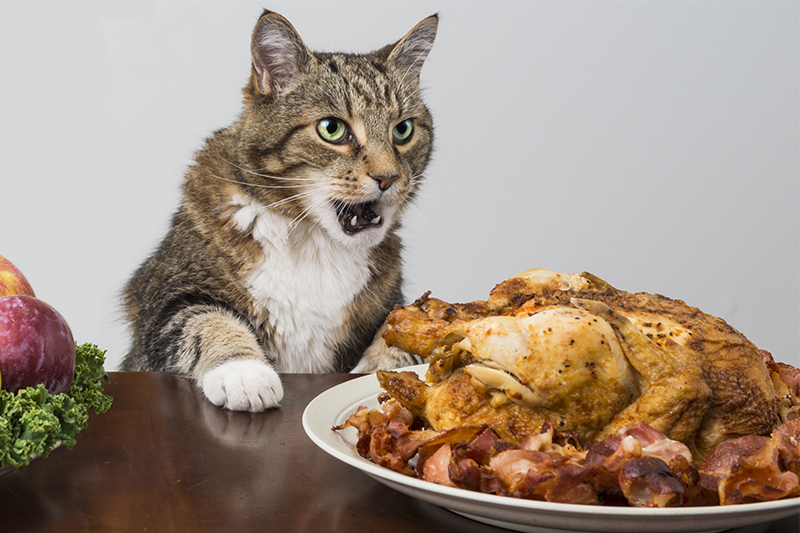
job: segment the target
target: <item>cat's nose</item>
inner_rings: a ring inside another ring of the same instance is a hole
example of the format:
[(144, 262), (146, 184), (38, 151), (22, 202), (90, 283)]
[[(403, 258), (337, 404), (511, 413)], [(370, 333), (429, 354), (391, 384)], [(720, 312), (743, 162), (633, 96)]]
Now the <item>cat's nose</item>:
[(399, 175), (395, 174), (391, 174), (393, 175), (389, 175), (369, 176), (379, 184), (379, 189), (382, 191), (386, 191), (390, 187), (393, 182), (399, 178)]

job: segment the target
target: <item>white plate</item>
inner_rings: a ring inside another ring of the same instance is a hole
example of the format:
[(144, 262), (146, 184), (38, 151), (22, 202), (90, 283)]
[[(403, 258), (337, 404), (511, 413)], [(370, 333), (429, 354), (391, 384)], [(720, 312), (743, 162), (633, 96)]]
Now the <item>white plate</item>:
[[(306, 432), (315, 444), (337, 459), (360, 470), (380, 482), (400, 492), (482, 522), (519, 531), (535, 532), (554, 531), (640, 533), (716, 531), (742, 527), (783, 518), (800, 512), (800, 498), (730, 506), (676, 508), (664, 509), (609, 507), (531, 501), (442, 486), (400, 474), (375, 464), (359, 456), (355, 449), (357, 431), (353, 428), (334, 432), (331, 427), (344, 423), (359, 406), (378, 407), (377, 396), (382, 390), (374, 375), (366, 375), (338, 385), (317, 396), (306, 408), (303, 415), (303, 425)], [(423, 377), (428, 365), (416, 365), (402, 370), (413, 370)]]

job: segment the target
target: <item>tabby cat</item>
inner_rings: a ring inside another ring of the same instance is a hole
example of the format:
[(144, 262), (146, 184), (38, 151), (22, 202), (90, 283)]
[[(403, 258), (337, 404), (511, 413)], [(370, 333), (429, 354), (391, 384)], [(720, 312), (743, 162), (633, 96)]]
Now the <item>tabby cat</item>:
[(244, 109), (236, 122), (209, 137), (184, 178), (182, 201), (160, 246), (135, 272), (124, 291), (123, 303), (134, 341), (121, 367), (127, 371), (174, 371), (193, 378), (210, 402), (234, 410), (257, 411), (277, 406), (284, 394), (278, 372), (372, 371), (417, 363), (409, 354), (387, 348), (378, 334), (385, 317), (395, 304), (403, 303), (399, 219), (415, 196), (432, 152), (432, 119), (420, 96), (420, 70), (436, 36), (438, 20), (435, 15), (420, 22), (401, 41), (367, 54), (311, 53), (287, 19), (265, 10), (252, 33), (252, 73), (244, 91)]

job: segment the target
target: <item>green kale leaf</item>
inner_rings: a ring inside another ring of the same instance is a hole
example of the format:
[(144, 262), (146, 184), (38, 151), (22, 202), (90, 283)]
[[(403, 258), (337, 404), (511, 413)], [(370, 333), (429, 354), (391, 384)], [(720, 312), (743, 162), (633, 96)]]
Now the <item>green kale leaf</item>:
[(43, 385), (22, 389), (15, 393), (0, 390), (0, 466), (24, 467), (37, 457), (45, 457), (60, 444), (70, 450), (76, 444), (75, 436), (87, 426), (89, 408), (100, 414), (110, 409), (113, 398), (104, 394), (101, 381), (109, 381), (103, 367), (106, 353), (93, 344), (86, 343), (76, 346), (76, 359), (75, 376), (68, 392), (51, 395)]

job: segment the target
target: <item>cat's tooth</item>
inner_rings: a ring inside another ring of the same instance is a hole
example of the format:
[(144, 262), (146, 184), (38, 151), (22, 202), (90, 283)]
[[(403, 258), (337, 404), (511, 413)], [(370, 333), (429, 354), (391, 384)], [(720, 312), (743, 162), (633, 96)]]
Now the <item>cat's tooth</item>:
[(381, 216), (376, 216), (375, 218), (370, 221), (372, 222), (370, 223), (378, 225), (381, 221)]
[(354, 215), (351, 220), (350, 222), (351, 226), (355, 227), (356, 226), (358, 225), (358, 219), (357, 215)]

